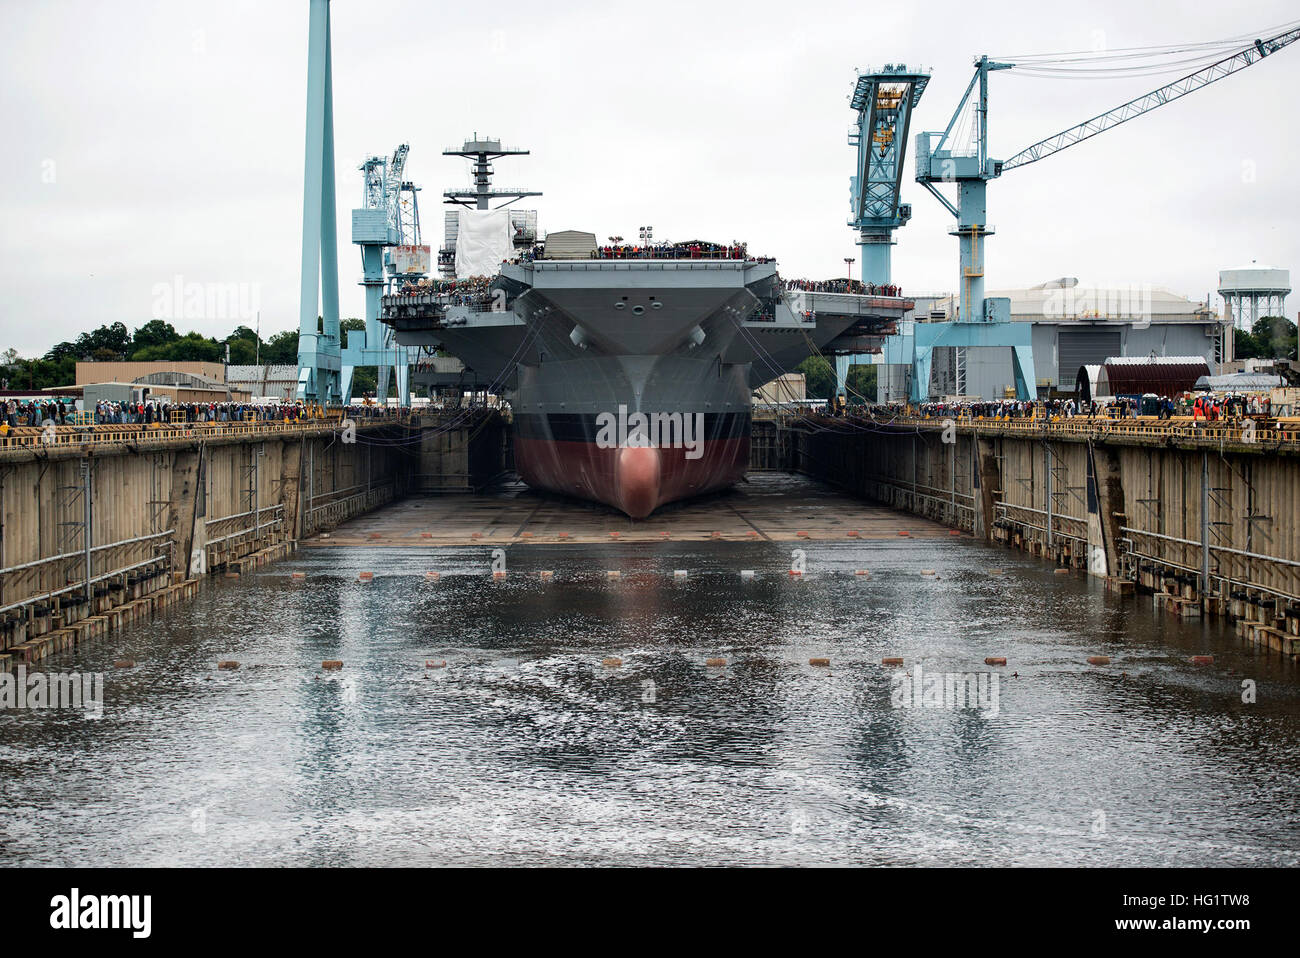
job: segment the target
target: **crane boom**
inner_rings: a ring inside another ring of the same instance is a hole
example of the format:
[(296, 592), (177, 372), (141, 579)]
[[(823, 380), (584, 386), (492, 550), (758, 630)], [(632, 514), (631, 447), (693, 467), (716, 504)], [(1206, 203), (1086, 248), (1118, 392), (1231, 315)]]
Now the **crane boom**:
[(1236, 53), (1138, 98), (1034, 144), (998, 165), (998, 170), (1002, 172), (1040, 160), (1197, 90), (1244, 68), (1300, 39), (1300, 27), (1280, 34), (1268, 40), (1257, 40)]

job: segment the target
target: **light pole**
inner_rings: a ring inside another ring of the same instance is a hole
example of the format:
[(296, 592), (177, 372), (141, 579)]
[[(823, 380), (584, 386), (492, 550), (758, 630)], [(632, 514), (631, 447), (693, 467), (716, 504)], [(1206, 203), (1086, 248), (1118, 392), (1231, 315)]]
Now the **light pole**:
[(653, 239), (653, 226), (643, 226), (639, 228), (639, 233), (643, 249), (647, 249)]
[(849, 288), (851, 291), (852, 281), (852, 264), (857, 260), (853, 257), (845, 257), (844, 261), (846, 264), (846, 269)]

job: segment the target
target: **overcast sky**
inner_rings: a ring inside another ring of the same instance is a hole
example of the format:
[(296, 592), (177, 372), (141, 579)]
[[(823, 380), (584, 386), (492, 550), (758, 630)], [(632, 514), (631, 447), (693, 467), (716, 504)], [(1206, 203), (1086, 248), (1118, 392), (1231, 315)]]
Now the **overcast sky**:
[[(454, 3), (333, 0), (334, 84), (342, 314), (361, 316), (360, 255), (350, 243), (350, 211), (360, 200), (359, 162), (409, 141), (408, 176), (422, 186), (425, 238), (437, 248), (442, 232), (441, 190), (468, 184), (467, 162), (439, 154), (477, 131), (532, 150), (532, 156), (498, 162), (498, 183), (544, 191), (537, 203), (542, 230), (578, 229), (632, 237), (649, 223), (659, 238), (745, 239), (753, 252), (774, 255), (784, 276), (842, 276), (844, 257), (858, 255), (846, 218), (854, 152), (845, 142), (856, 70), (900, 61), (934, 70), (912, 131), (946, 126), (980, 53), (1001, 56), (1217, 40), (1300, 18), (1294, 0), (1222, 3), (997, 3), (743, 2)], [(245, 284), (245, 306), (260, 306), (263, 336), (298, 325), (308, 0), (0, 0), (0, 345), (30, 356), (100, 324), (119, 321), (134, 329), (156, 315), (160, 284)], [(1200, 300), (1217, 285), (1217, 270), (1250, 262), (1300, 269), (1297, 92), (1300, 88), (1299, 43), (1245, 71), (1040, 163), (1010, 172), (989, 186), (988, 286), (997, 290), (1073, 275), (1085, 283), (1151, 283)], [(1166, 78), (1066, 81), (1019, 76), (994, 74), (990, 102), (991, 154), (998, 158), (1165, 82)], [(911, 179), (911, 145), (903, 195), (916, 212), (894, 251), (894, 278), (907, 291), (950, 290), (956, 286), (957, 251), (948, 213)], [(179, 314), (178, 329), (224, 336), (240, 317)]]

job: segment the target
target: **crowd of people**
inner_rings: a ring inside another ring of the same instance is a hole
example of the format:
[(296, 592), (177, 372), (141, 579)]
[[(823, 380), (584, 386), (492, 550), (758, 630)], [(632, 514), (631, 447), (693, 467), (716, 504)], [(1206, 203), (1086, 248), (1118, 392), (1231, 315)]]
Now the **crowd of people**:
[(878, 285), (843, 279), (818, 281), (803, 279), (781, 280), (786, 291), (797, 291), (881, 296), (886, 297), (898, 297), (902, 295), (901, 287), (893, 284)]
[(12, 398), (0, 401), (0, 412), (3, 412), (3, 421), (11, 428), (23, 426), (36, 426), (51, 421), (58, 425), (71, 424), (77, 410), (74, 403), (61, 397), (57, 399), (20, 401)]
[(1010, 420), (1017, 419), (1069, 419), (1078, 418), (1116, 420), (1152, 417), (1159, 419), (1185, 418), (1195, 421), (1229, 421), (1255, 416), (1270, 418), (1272, 414), (1271, 398), (1263, 394), (1241, 394), (1188, 393), (1177, 396), (1110, 397), (1089, 401), (1067, 398), (1048, 399), (1035, 402), (1024, 400), (956, 400), (929, 402), (917, 404), (889, 403), (857, 408), (865, 415), (879, 419), (912, 416), (934, 418)]
[(476, 276), (463, 279), (440, 280), (436, 279), (422, 279), (417, 282), (403, 284), (398, 295), (409, 296), (432, 294), (438, 297), (441, 305), (452, 306), (479, 306), (492, 303), (497, 296), (497, 290), (491, 286), (492, 277)]
[(633, 245), (609, 245), (597, 248), (597, 258), (608, 259), (720, 259), (741, 260), (748, 259), (747, 244), (742, 243), (729, 245), (696, 241), (686, 243), (672, 243), (652, 244), (647, 246)]
[[(300, 402), (172, 402), (166, 399), (149, 399), (135, 402), (100, 401), (89, 411), (94, 425), (134, 425), (251, 422), (304, 422), (326, 418), (320, 408)], [(77, 421), (75, 404), (62, 399), (20, 401), (12, 399), (2, 400), (3, 414), (0, 420), (6, 430), (23, 427), (86, 425)], [(342, 418), (367, 419), (398, 415), (399, 411), (375, 404), (353, 404), (341, 409)], [(336, 407), (333, 411), (336, 417), (340, 415)]]
[(190, 402), (174, 403), (164, 399), (150, 399), (137, 402), (98, 402), (94, 410), (94, 423), (99, 424), (146, 425), (157, 423), (214, 423), (252, 421), (299, 421), (308, 418), (306, 407), (298, 403), (267, 403), (221, 402), (199, 403)]

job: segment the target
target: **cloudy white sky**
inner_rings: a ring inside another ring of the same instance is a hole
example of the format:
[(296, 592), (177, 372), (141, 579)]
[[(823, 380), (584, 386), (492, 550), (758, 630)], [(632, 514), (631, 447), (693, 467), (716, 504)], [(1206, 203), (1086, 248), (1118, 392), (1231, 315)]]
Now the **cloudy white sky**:
[[(542, 230), (579, 229), (630, 236), (648, 222), (660, 238), (742, 239), (779, 259), (784, 276), (842, 276), (843, 258), (857, 253), (845, 221), (853, 152), (845, 142), (855, 70), (900, 61), (933, 69), (913, 130), (942, 129), (968, 81), (974, 54), (1001, 56), (1217, 40), (1300, 18), (1294, 0), (1138, 3), (1127, 0), (1016, 3), (700, 2), (435, 3), (418, 0), (333, 0), (334, 76), (342, 314), (361, 316), (360, 257), (349, 241), (350, 209), (360, 204), (359, 161), (409, 141), (408, 176), (422, 185), (427, 238), (441, 238), (440, 190), (468, 183), (466, 162), (439, 154), (475, 131), (532, 149), (531, 157), (499, 162), (498, 182), (545, 191), (538, 203)], [(133, 329), (152, 318), (159, 283), (241, 283), (256, 294), (264, 335), (297, 326), (300, 259), (308, 0), (0, 0), (0, 344), (29, 356), (105, 322), (122, 321)], [(1218, 269), (1252, 261), (1300, 269), (1300, 183), (1294, 173), (1300, 135), (1293, 99), (1300, 86), (1300, 43), (1242, 73), (1043, 162), (1011, 172), (990, 186), (989, 222), (999, 228), (986, 253), (990, 288), (1028, 285), (1068, 274), (1089, 283), (1153, 283), (1201, 299), (1216, 286)], [(1061, 81), (999, 73), (991, 80), (990, 153), (999, 158), (1165, 81), (1156, 79)], [(954, 288), (957, 242), (946, 233), (951, 217), (908, 176), (903, 193), (916, 212), (895, 250), (895, 279), (908, 291)], [(202, 315), (175, 325), (223, 336), (235, 322)]]

